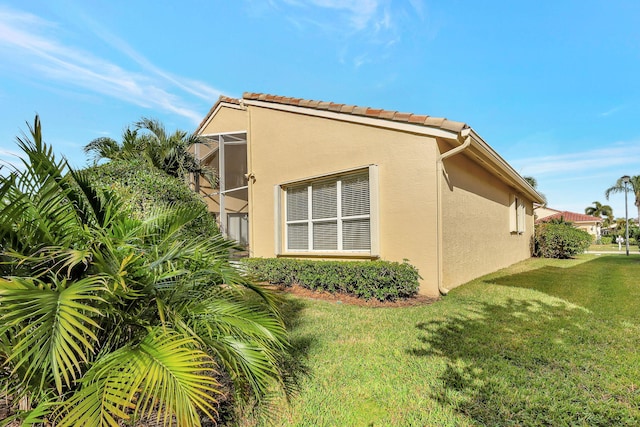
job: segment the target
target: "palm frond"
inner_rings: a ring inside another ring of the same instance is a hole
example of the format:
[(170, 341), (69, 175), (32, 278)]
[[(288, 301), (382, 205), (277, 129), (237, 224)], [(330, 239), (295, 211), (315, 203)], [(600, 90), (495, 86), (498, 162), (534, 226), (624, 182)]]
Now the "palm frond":
[(100, 315), (100, 310), (86, 302), (103, 300), (96, 294), (104, 290), (104, 277), (90, 277), (74, 282), (58, 281), (54, 278), (47, 282), (31, 278), (0, 278), (0, 336), (6, 336), (7, 331), (12, 333), (11, 352), (5, 363), (11, 367), (13, 372), (21, 374), (25, 382), (30, 382), (34, 376), (41, 379), (40, 388), (48, 387), (47, 380), (52, 379), (59, 394), (63, 392), (63, 387), (70, 388), (83, 371), (83, 366), (87, 363), (97, 341), (96, 332), (100, 325), (92, 318)]
[(92, 155), (94, 165), (101, 159), (112, 159), (117, 158), (121, 151), (121, 146), (114, 139), (107, 137), (100, 137), (93, 140), (84, 147), (83, 150), (86, 154)]
[(189, 326), (206, 345), (214, 351), (217, 357), (232, 375), (235, 382), (241, 384), (246, 383), (250, 385), (257, 397), (262, 396), (273, 383), (279, 381), (278, 360), (280, 354), (288, 345), (288, 336), (280, 317), (257, 304), (252, 304), (249, 300), (235, 296), (231, 289), (218, 289), (216, 293), (205, 300), (196, 300), (182, 308), (182, 312)]
[(101, 426), (117, 426), (117, 418), (130, 419), (128, 409), (134, 409), (133, 418), (156, 416), (164, 425), (175, 424), (187, 427), (200, 425), (198, 409), (213, 419), (215, 399), (218, 384), (213, 376), (212, 359), (205, 353), (196, 348), (196, 341), (162, 329), (154, 329), (136, 346), (124, 347), (101, 359), (87, 374), (83, 382), (83, 386), (68, 402), (59, 422), (60, 426), (90, 425)]

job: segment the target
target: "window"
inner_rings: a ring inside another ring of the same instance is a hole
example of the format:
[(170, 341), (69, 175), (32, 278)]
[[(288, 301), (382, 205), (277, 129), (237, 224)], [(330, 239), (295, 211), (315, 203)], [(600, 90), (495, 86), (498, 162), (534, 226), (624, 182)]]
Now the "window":
[(227, 213), (227, 225), (226, 229), (228, 237), (229, 238), (238, 242), (240, 246), (247, 247), (249, 242), (248, 241), (248, 214), (244, 213)]
[(526, 219), (524, 201), (521, 197), (514, 195), (510, 195), (510, 231), (513, 233), (523, 234), (525, 231), (525, 217)]
[(285, 250), (294, 252), (305, 251), (328, 252), (372, 252), (372, 208), (370, 174), (368, 170), (329, 178), (322, 178), (299, 184), (292, 184), (285, 187)]

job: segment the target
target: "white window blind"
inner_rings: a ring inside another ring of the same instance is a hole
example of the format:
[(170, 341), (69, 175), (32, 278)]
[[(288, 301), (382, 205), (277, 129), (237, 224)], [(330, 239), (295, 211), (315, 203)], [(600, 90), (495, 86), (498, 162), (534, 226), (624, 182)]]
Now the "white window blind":
[(302, 187), (292, 188), (287, 191), (287, 244), (290, 249), (297, 250), (305, 250), (309, 249), (308, 238), (308, 233), (309, 227), (308, 222), (308, 189), (306, 185)]
[(371, 251), (370, 194), (369, 173), (360, 173), (319, 180), (300, 186), (296, 185), (286, 188), (286, 233), (287, 251), (359, 251)]
[(360, 219), (344, 221), (343, 226), (342, 235), (343, 249), (348, 250), (366, 250), (370, 249), (371, 245), (370, 220), (367, 217), (366, 219)]
[(342, 180), (342, 216), (346, 217), (350, 216), (365, 215), (369, 215), (370, 211), (369, 188), (369, 182), (368, 175), (359, 175), (352, 177), (348, 177)]
[(313, 201), (312, 205), (313, 215), (313, 219), (337, 218), (337, 181), (330, 182), (323, 182), (312, 185), (312, 197)]
[(308, 219), (308, 190), (306, 186), (304, 187), (292, 188), (287, 191), (287, 221), (306, 220)]

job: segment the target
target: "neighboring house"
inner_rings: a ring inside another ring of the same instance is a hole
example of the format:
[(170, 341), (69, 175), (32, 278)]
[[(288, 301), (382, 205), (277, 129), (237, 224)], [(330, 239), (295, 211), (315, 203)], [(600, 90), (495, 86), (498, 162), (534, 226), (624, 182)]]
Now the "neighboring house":
[(599, 217), (566, 211), (561, 211), (542, 206), (535, 208), (536, 224), (562, 218), (566, 221), (571, 222), (577, 228), (586, 231), (597, 239), (599, 239), (602, 234), (602, 225), (603, 219)]
[(219, 170), (219, 188), (197, 185), (223, 230), (228, 236), (248, 245), (252, 257), (288, 257), (322, 259), (408, 261), (417, 267), (422, 277), (420, 293), (434, 296), (477, 277), (530, 257), (530, 242), (534, 228), (533, 202), (542, 203), (541, 196), (468, 125), (446, 119), (378, 109), (245, 92), (242, 99), (220, 97), (197, 129), (196, 134), (207, 137), (210, 144), (195, 146), (195, 155)]

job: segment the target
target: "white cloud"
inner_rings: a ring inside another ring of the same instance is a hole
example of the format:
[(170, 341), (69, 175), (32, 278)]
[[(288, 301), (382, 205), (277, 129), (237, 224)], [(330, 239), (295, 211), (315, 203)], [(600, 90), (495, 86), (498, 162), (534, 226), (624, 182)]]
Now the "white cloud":
[(58, 27), (55, 23), (44, 20), (35, 15), (0, 7), (0, 49), (5, 61), (10, 61), (13, 67), (19, 67), (23, 72), (35, 74), (38, 78), (77, 87), (147, 108), (158, 108), (188, 118), (197, 124), (203, 115), (190, 106), (178, 93), (184, 93), (210, 101), (218, 97), (221, 92), (200, 82), (174, 76), (155, 66), (121, 40), (103, 30), (100, 35), (120, 52), (126, 54), (140, 66), (141, 70), (130, 70), (81, 49), (63, 44), (59, 39)]
[[(386, 61), (389, 57), (388, 52), (395, 49), (406, 33), (425, 32), (425, 12), (423, 0), (411, 0), (407, 2), (395, 2), (391, 0), (270, 0), (266, 2), (255, 0), (244, 0), (251, 4), (250, 13), (254, 16), (261, 16), (265, 19), (274, 19), (262, 16), (265, 11), (265, 6), (276, 14), (290, 23), (292, 27), (302, 32), (312, 32), (317, 35), (328, 38), (339, 44), (336, 53), (339, 63), (348, 64), (357, 69), (366, 64)], [(431, 28), (432, 24), (428, 22), (428, 27)], [(434, 35), (428, 35), (431, 40)]]
[(288, 20), (300, 29), (304, 29), (304, 24), (309, 24), (316, 28), (320, 28), (326, 33), (332, 33), (342, 35), (346, 33), (350, 36), (363, 31), (375, 33), (393, 30), (394, 26), (394, 17), (389, 6), (391, 0), (270, 0), (271, 7), (286, 15)]
[(610, 109), (600, 114), (601, 117), (605, 117), (610, 116), (624, 109), (625, 107), (624, 105), (620, 105)]
[(617, 143), (608, 147), (579, 152), (558, 155), (533, 157), (523, 159), (511, 160), (511, 164), (524, 175), (529, 175), (537, 177), (546, 175), (555, 176), (582, 173), (592, 173), (609, 169), (622, 170), (625, 165), (635, 165), (640, 157), (640, 143), (636, 142), (629, 143)]
[(302, 1), (294, 2), (295, 5), (309, 5), (321, 8), (330, 9), (346, 12), (350, 23), (353, 29), (358, 30), (362, 30), (368, 27), (370, 23), (375, 17), (380, 7), (381, 0), (312, 0)]

